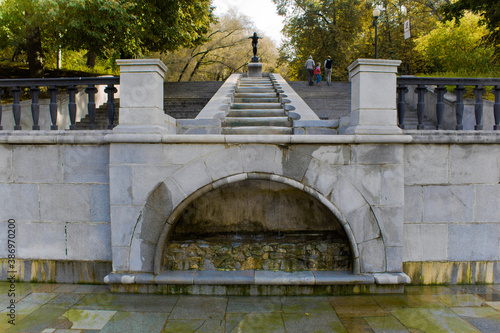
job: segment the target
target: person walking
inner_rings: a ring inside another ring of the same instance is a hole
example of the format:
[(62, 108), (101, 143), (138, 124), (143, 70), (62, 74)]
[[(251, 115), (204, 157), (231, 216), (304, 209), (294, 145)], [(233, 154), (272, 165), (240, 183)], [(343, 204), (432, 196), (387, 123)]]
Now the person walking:
[(309, 86), (311, 86), (315, 83), (313, 81), (315, 64), (311, 55), (309, 57), (305, 64), (306, 72), (307, 70), (308, 80)]
[(326, 80), (327, 81), (327, 85), (330, 86), (331, 84), (331, 77), (332, 61), (330, 56), (328, 56), (324, 63)]
[(320, 63), (317, 63), (317, 65), (314, 71), (314, 74), (316, 78), (316, 82), (317, 86), (321, 86), (321, 72)]

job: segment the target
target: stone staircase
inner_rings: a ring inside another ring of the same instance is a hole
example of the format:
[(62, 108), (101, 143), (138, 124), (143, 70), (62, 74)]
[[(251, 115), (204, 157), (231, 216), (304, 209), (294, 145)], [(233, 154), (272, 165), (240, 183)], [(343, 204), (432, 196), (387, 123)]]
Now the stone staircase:
[(284, 99), (285, 95), (281, 94), (280, 87), (269, 77), (256, 78), (248, 77), (242, 77), (238, 83), (235, 92), (234, 97), (226, 116), (222, 121), (222, 134), (241, 134), (245, 135), (266, 134), (293, 134), (292, 123), (284, 106), (288, 101)]
[[(406, 108), (404, 120), (405, 130), (413, 130), (417, 129), (418, 124), (418, 120), (417, 111), (413, 108), (406, 104)], [(424, 117), (423, 122), (424, 126), (424, 130), (435, 130), (436, 128), (436, 124), (431, 120), (425, 117), (425, 114)]]
[[(108, 118), (107, 103), (105, 103), (96, 109), (95, 120), (95, 130), (106, 130), (108, 127)], [(88, 113), (86, 116), (76, 123), (77, 130), (90, 130), (90, 121)], [(119, 113), (119, 99), (114, 99), (115, 110), (113, 126), (114, 127), (118, 125)]]

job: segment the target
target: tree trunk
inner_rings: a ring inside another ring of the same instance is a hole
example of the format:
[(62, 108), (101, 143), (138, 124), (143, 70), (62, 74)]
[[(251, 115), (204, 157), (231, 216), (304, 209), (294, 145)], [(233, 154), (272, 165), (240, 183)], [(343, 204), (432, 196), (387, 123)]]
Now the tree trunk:
[(87, 59), (86, 66), (90, 68), (94, 68), (96, 63), (97, 54), (93, 51), (88, 51), (86, 55), (87, 57)]
[[(39, 78), (43, 77), (44, 72), (43, 57), (41, 41), (41, 36), (39, 27), (29, 27), (28, 25), (27, 29), (26, 42), (27, 52), (29, 67), (30, 77)], [(25, 16), (26, 18), (30, 15), (25, 12)]]

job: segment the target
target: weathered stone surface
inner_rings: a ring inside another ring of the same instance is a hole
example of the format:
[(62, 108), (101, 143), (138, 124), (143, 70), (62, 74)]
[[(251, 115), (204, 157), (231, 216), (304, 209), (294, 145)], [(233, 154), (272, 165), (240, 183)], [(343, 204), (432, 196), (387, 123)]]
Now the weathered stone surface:
[(346, 179), (340, 179), (333, 188), (329, 197), (329, 199), (340, 211), (342, 215), (347, 216), (352, 213), (356, 211), (368, 203), (366, 201), (364, 198), (356, 188)]
[(360, 254), (361, 262), (361, 273), (385, 272), (386, 268), (386, 256), (384, 248), (383, 240), (380, 238), (372, 240), (358, 244)]
[(310, 163), (305, 175), (304, 178), (305, 185), (309, 186), (323, 195), (328, 196), (335, 187), (338, 181), (343, 177), (342, 170), (342, 166), (335, 166), (324, 163), (318, 160), (313, 158)]
[(233, 175), (237, 174), (241, 174), (243, 172), (243, 168), (241, 160), (240, 149), (239, 147), (231, 147), (208, 155), (203, 158), (205, 164), (211, 176), (214, 180)]
[(170, 176), (176, 171), (182, 167), (181, 165), (165, 166), (151, 166), (133, 166), (132, 172), (133, 176), (132, 178), (133, 188), (133, 205), (143, 205), (147, 201), (148, 197), (160, 183)]
[(156, 249), (156, 244), (141, 240), (138, 238), (134, 238), (131, 245), (130, 250), (130, 271), (134, 271), (153, 272), (153, 262)]
[(449, 146), (445, 145), (431, 145), (406, 145), (404, 152), (404, 169), (405, 185), (422, 184), (444, 184), (448, 183), (449, 177)]
[(365, 275), (353, 274), (347, 271), (312, 271), (315, 278), (315, 285), (322, 285), (343, 284), (341, 285), (350, 284), (374, 284), (374, 279), (372, 275)]
[(194, 278), (194, 284), (222, 285), (235, 284), (237, 285), (254, 284), (255, 281), (254, 276), (255, 272), (253, 270), (231, 271), (231, 272), (208, 270), (204, 271), (198, 271)]
[(448, 259), (454, 261), (486, 261), (499, 260), (499, 244), (498, 237), (500, 230), (500, 225), (496, 224), (479, 224), (457, 225), (453, 224), (449, 226), (449, 255)]
[(65, 183), (109, 183), (109, 145), (97, 146), (98, 145), (89, 146), (80, 146), (66, 145), (62, 147), (63, 161), (63, 165), (64, 171), (63, 175)]
[(500, 170), (499, 163), (500, 150), (497, 146), (481, 145), (450, 145), (450, 183), (455, 184), (470, 184), (474, 183), (485, 184), (495, 184), (499, 182), (500, 178), (499, 174)]
[(380, 196), (381, 190), (381, 179), (380, 166), (376, 165), (360, 165), (350, 168), (348, 171), (348, 175), (351, 177), (353, 185), (360, 191), (369, 204), (374, 205), (379, 205), (381, 200)]
[(140, 221), (135, 230), (135, 236), (136, 236), (143, 240), (156, 244), (166, 222), (167, 217), (154, 209), (150, 206), (146, 205), (141, 213)]
[(404, 211), (402, 206), (373, 206), (372, 208), (374, 213), (376, 217), (381, 230), (384, 241), (385, 246), (403, 246), (403, 227)]
[(386, 249), (386, 267), (387, 272), (402, 272), (403, 247), (401, 246), (387, 246)]
[(314, 276), (311, 271), (296, 272), (290, 273), (278, 271), (255, 271), (255, 284), (260, 285), (293, 285), (297, 284), (304, 285), (314, 285)]
[(111, 222), (110, 213), (110, 200), (109, 185), (90, 185), (91, 215), (91, 222)]
[(304, 176), (311, 159), (311, 157), (305, 154), (297, 152), (289, 148), (282, 148), (282, 164), (283, 176), (288, 177), (297, 181), (301, 182)]
[(178, 184), (185, 194), (189, 196), (197, 190), (206, 185), (211, 183), (212, 180), (202, 159), (191, 162), (177, 171), (172, 177), (176, 184)]
[(91, 205), (90, 198), (90, 185), (72, 184), (40, 184), (40, 219), (43, 221), (70, 222), (86, 222), (90, 221), (90, 209)]
[(128, 271), (130, 267), (130, 246), (116, 246), (112, 245), (112, 259), (113, 271)]
[(0, 182), (7, 182), (11, 181), (12, 177), (12, 147), (8, 145), (0, 145)]
[(360, 208), (354, 212), (346, 215), (346, 218), (355, 236), (356, 242), (360, 243), (377, 238), (381, 236), (379, 226), (375, 217), (369, 205), (365, 205)]
[(6, 221), (13, 218), (17, 221), (40, 221), (38, 185), (34, 184), (0, 184), (0, 188), (2, 208), (0, 211), (0, 221)]
[(371, 165), (376, 164), (399, 164), (403, 163), (403, 146), (399, 145), (381, 145), (362, 144), (358, 145), (351, 145), (351, 164), (369, 164)]
[(241, 160), (244, 172), (260, 172), (276, 174), (282, 174), (282, 153), (280, 149), (273, 145), (243, 145), (241, 148)]
[(474, 214), (473, 221), (476, 222), (493, 222), (500, 223), (500, 184), (494, 185), (476, 185), (475, 188)]
[(381, 274), (374, 274), (375, 282), (378, 284), (407, 284), (411, 283), (411, 281), (409, 277), (404, 273), (383, 273)]
[(179, 204), (181, 202), (187, 197), (177, 184), (170, 178), (159, 185), (151, 194), (148, 199), (147, 204), (152, 207), (157, 211), (168, 217)]
[(350, 160), (350, 146), (344, 145), (337, 145), (335, 146), (321, 146), (312, 152), (312, 157), (316, 158), (321, 161), (329, 164), (338, 165), (344, 165), (349, 164)]
[(404, 204), (404, 170), (403, 165), (385, 165), (381, 167), (381, 192), (380, 205), (396, 205), (400, 206)]
[(164, 145), (163, 158), (165, 164), (174, 164), (183, 165), (188, 163), (200, 157), (207, 155), (212, 154), (220, 150), (224, 149), (224, 145), (206, 144), (176, 144), (172, 145)]
[(111, 242), (113, 246), (130, 246), (132, 236), (133, 232), (136, 227), (137, 222), (140, 217), (141, 206), (111, 206), (111, 213), (112, 227)]
[(421, 223), (423, 214), (423, 191), (422, 186), (404, 186), (404, 222), (407, 223)]
[(16, 255), (18, 258), (29, 259), (53, 259), (66, 260), (66, 224), (61, 222), (47, 223), (42, 223), (16, 222), (16, 234), (17, 251)]
[(163, 145), (155, 144), (113, 144), (110, 148), (110, 164), (162, 164), (163, 158)]
[(471, 222), (473, 213), (474, 187), (471, 185), (465, 185), (461, 186), (457, 185), (443, 186), (436, 186), (431, 185), (423, 187), (423, 222), (448, 222), (452, 223), (467, 222)]
[(448, 246), (449, 242), (448, 229), (448, 224), (405, 224), (403, 230), (404, 230), (403, 253), (403, 261), (443, 261), (448, 259)]
[(132, 168), (129, 166), (111, 166), (109, 171), (110, 177), (110, 203), (113, 205), (131, 205), (133, 202), (133, 189), (132, 178), (133, 180)]
[(109, 223), (70, 223), (66, 226), (67, 257), (70, 260), (91, 260), (106, 261), (111, 260), (111, 228)]
[(155, 282), (158, 284), (194, 284), (194, 277), (197, 271), (193, 270), (191, 271), (165, 271), (155, 277)]
[(13, 146), (13, 158), (12, 162), (13, 178), (15, 182), (36, 183), (58, 183), (62, 182), (62, 163), (60, 155), (59, 146), (54, 145), (48, 146), (26, 146)]

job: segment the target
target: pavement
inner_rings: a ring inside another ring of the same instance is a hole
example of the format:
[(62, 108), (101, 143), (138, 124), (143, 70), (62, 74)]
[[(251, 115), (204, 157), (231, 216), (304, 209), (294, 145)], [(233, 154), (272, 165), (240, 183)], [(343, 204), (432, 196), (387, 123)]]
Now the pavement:
[[(9, 296), (10, 282), (0, 282), (0, 299), (1, 307), (0, 332), (87, 332), (284, 332), (481, 332), (500, 332), (500, 285), (444, 286), (406, 286), (404, 294), (388, 294), (347, 296), (287, 297), (278, 296), (272, 297), (160, 295), (146, 294), (112, 294), (106, 285), (91, 285), (15, 283), (15, 297)], [(9, 324), (11, 299), (15, 301), (15, 325)]]

